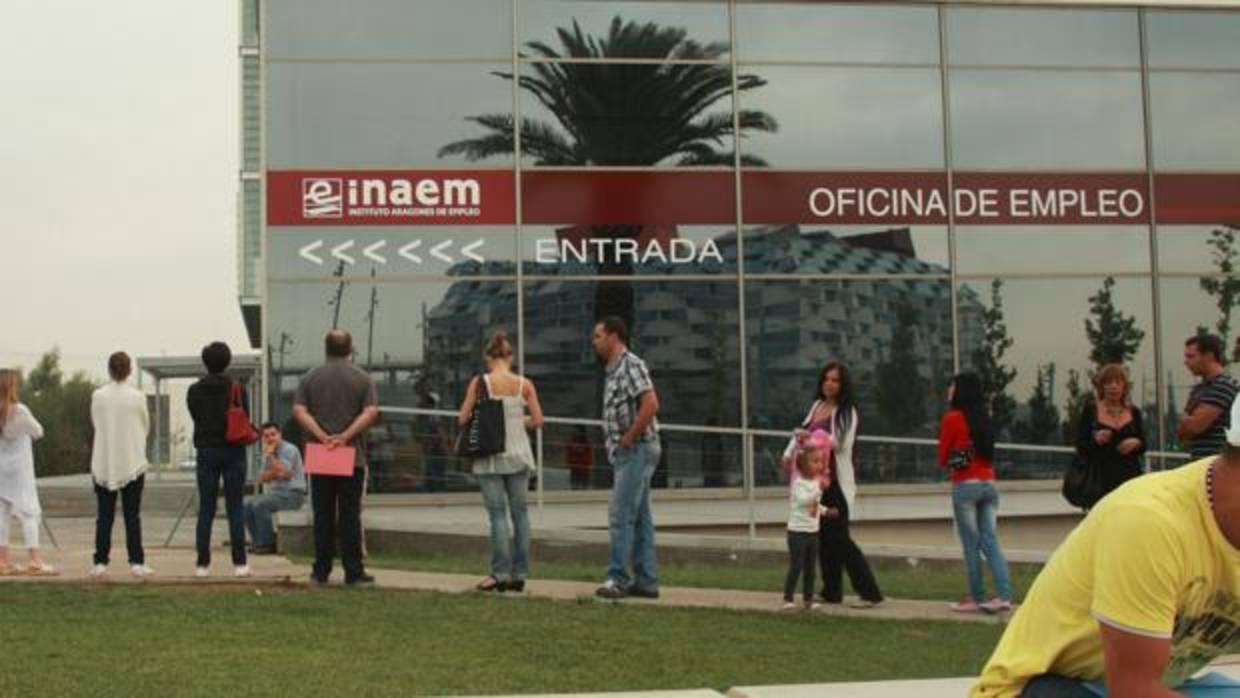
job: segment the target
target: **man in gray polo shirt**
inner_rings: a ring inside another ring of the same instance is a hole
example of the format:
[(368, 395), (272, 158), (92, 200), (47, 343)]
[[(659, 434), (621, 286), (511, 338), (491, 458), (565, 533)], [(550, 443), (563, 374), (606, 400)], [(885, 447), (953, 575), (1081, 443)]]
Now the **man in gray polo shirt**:
[(366, 447), (364, 434), (378, 419), (376, 387), (372, 377), (351, 364), (352, 342), (349, 332), (337, 329), (328, 333), (325, 340), (326, 362), (303, 377), (295, 393), (293, 415), (306, 434), (306, 438), (333, 448), (348, 446), (357, 449), (353, 477), (311, 475), (311, 495), (314, 517), (315, 559), (311, 574), (311, 584), (325, 584), (331, 571), (338, 528), (340, 543), (340, 555), (347, 585), (373, 585), (374, 579), (364, 571), (362, 560), (360, 508), (366, 469)]

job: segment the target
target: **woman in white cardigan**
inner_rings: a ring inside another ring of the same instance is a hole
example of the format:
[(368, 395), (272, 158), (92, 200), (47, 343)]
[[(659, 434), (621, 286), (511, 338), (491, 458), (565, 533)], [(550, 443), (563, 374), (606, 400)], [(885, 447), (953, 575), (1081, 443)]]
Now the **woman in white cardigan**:
[(843, 600), (842, 572), (847, 571), (854, 590), (860, 598), (851, 605), (856, 608), (870, 608), (882, 603), (883, 597), (864, 554), (851, 538), (849, 530), (850, 513), (854, 507), (856, 488), (852, 454), (858, 426), (858, 416), (848, 371), (842, 363), (832, 362), (824, 366), (817, 384), (814, 401), (800, 428), (795, 431), (794, 440), (801, 441), (817, 428), (832, 434), (833, 444), (828, 468), (832, 475), (831, 486), (824, 490), (821, 501), (825, 512), (819, 531), (820, 540), (819, 551), (823, 583), (821, 598), (824, 603), (840, 604)]
[(141, 531), (140, 509), (145, 473), (148, 467), (146, 448), (149, 426), (149, 416), (145, 394), (125, 383), (132, 371), (131, 358), (125, 352), (116, 352), (109, 357), (108, 370), (112, 381), (96, 390), (92, 396), (91, 414), (94, 431), (91, 470), (97, 502), (97, 512), (94, 563), (89, 575), (97, 579), (106, 576), (111, 548), (111, 539), (118, 492), (121, 499), (126, 532), (126, 546), (131, 573), (137, 577), (147, 577), (153, 572), (145, 563)]
[[(33, 441), (42, 438), (44, 430), (25, 405), (20, 403), (21, 373), (3, 368), (0, 372), (0, 575), (20, 573), (35, 575), (55, 575), (57, 570), (42, 560), (39, 549), (39, 527), (41, 511), (36, 489), (33, 453)], [(29, 565), (23, 569), (10, 565), (8, 549), (10, 522), (14, 516), (19, 520), (29, 556)]]

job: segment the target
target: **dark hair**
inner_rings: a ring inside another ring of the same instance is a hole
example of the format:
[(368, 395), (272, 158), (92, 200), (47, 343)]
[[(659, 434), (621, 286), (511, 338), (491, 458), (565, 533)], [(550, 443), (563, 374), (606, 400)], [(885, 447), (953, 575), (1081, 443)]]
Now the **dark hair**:
[(268, 429), (269, 428), (275, 429), (279, 433), (283, 432), (280, 425), (273, 421), (268, 421), (263, 423), (260, 427), (260, 432)]
[(1219, 336), (1208, 333), (1202, 333), (1189, 338), (1185, 342), (1185, 346), (1195, 346), (1200, 353), (1205, 354), (1212, 354), (1217, 362), (1223, 362), (1224, 358), (1224, 354), (1223, 341)]
[(111, 378), (115, 381), (119, 382), (124, 380), (129, 377), (132, 369), (132, 364), (131, 359), (128, 354), (122, 351), (118, 351), (110, 355), (108, 361), (108, 371)]
[(224, 372), (230, 364), (232, 356), (231, 351), (225, 343), (217, 341), (211, 343), (204, 347), (201, 353), (202, 362), (210, 374), (219, 374)]
[(608, 315), (598, 320), (596, 323), (603, 326), (605, 333), (618, 336), (621, 342), (627, 344), (628, 340), (627, 327), (623, 319), (614, 315)]
[(325, 341), (325, 352), (328, 357), (337, 358), (348, 358), (352, 353), (352, 339), (350, 333), (344, 330), (338, 329), (333, 329), (326, 334)]
[(825, 400), (826, 396), (823, 392), (822, 386), (830, 372), (834, 370), (839, 374), (840, 390), (833, 419), (833, 430), (836, 435), (841, 435), (847, 430), (852, 413), (856, 406), (850, 375), (845, 365), (837, 361), (831, 361), (826, 364), (820, 374), (815, 389), (815, 400)]
[(988, 460), (993, 460), (995, 448), (995, 439), (991, 422), (984, 403), (980, 380), (977, 374), (972, 372), (963, 372), (951, 378), (954, 390), (950, 404), (951, 408), (963, 413), (968, 425), (974, 451), (979, 456)]
[(498, 359), (509, 358), (513, 356), (513, 348), (507, 337), (507, 333), (502, 330), (497, 330), (492, 334), (485, 347), (483, 353), (484, 357), (492, 359)]

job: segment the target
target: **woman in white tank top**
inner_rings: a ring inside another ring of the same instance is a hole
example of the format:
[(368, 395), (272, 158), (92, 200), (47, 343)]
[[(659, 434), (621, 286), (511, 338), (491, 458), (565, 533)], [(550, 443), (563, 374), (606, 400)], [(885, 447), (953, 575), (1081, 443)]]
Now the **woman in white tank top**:
[[(472, 460), (472, 472), (477, 476), (489, 519), (491, 557), (490, 574), (476, 586), (481, 591), (523, 592), (528, 571), (529, 525), (526, 497), (530, 474), (535, 465), (527, 431), (542, 427), (543, 415), (533, 382), (512, 372), (513, 349), (504, 332), (496, 331), (483, 349), (488, 371), (482, 378), (491, 397), (503, 401), (505, 421), (505, 449), (503, 453)], [(463, 427), (469, 423), (479, 395), (478, 377), (471, 381), (459, 412), (458, 423)]]

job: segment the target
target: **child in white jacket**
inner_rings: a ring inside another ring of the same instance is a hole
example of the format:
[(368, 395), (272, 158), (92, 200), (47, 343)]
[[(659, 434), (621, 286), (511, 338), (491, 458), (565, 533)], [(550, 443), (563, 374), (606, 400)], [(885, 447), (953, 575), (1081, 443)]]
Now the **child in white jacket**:
[(813, 601), (816, 567), (818, 556), (818, 533), (823, 510), (820, 504), (821, 493), (829, 486), (831, 476), (827, 469), (827, 453), (831, 446), (831, 438), (825, 431), (815, 430), (799, 447), (795, 457), (795, 468), (790, 475), (789, 516), (787, 526), (789, 566), (785, 580), (783, 610), (795, 610), (794, 596), (798, 579), (802, 577), (804, 606), (808, 609), (818, 608), (818, 604)]

